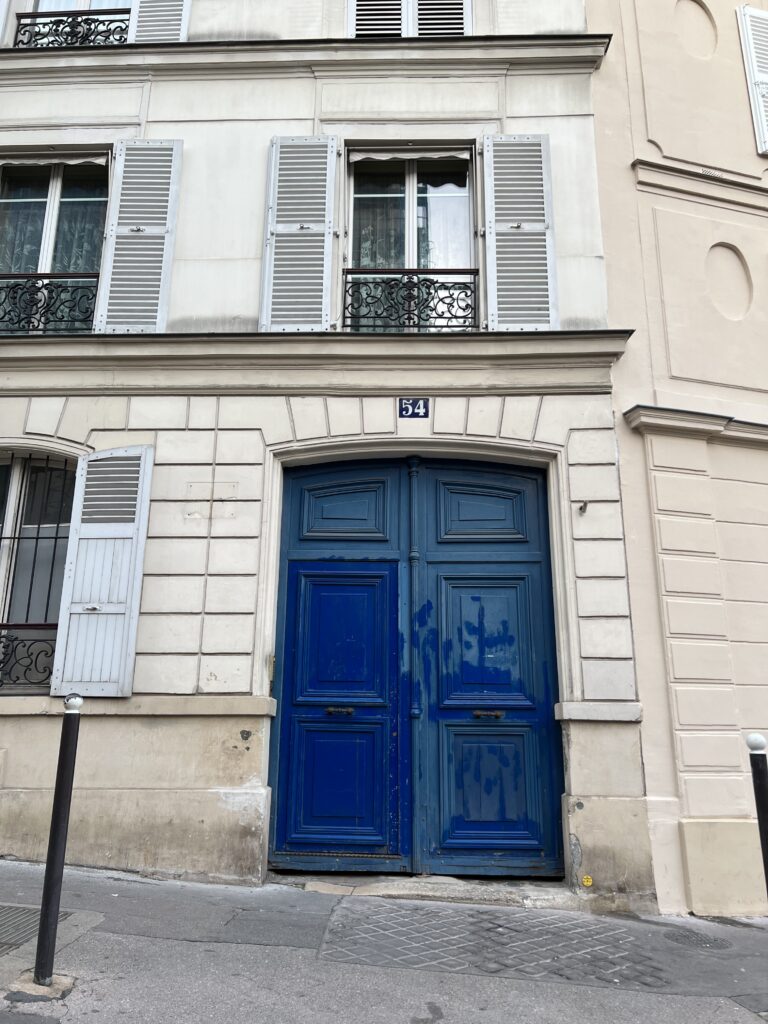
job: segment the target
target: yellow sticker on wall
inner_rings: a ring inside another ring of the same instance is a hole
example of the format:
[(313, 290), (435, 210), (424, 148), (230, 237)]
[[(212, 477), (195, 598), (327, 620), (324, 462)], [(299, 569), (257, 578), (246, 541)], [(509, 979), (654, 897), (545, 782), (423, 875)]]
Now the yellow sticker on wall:
[(587, 888), (592, 887), (593, 885), (593, 879), (591, 875), (586, 875), (582, 877), (582, 885)]

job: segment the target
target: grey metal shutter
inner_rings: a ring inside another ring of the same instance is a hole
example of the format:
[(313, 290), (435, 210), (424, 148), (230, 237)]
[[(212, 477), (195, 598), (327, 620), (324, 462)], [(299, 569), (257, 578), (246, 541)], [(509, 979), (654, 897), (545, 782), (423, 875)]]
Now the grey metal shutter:
[(127, 696), (131, 693), (142, 576), (144, 546), (147, 529), (153, 448), (138, 446), (95, 453), (81, 458), (78, 467), (64, 577), (52, 681), (52, 694), (79, 693), (84, 696)]
[(416, 35), (421, 36), (462, 36), (469, 32), (469, 24), (470, 12), (466, 0), (415, 0), (416, 6)]
[(274, 138), (271, 146), (262, 283), (260, 331), (322, 331), (330, 328), (330, 284), (332, 253), (334, 185), (338, 143), (334, 136)]
[(407, 33), (405, 27), (407, 23), (406, 7), (410, 0), (349, 0), (349, 35), (353, 37), (378, 36), (401, 36)]
[(186, 41), (188, 30), (190, 0), (134, 0), (129, 27), (128, 42), (139, 44)]
[(484, 164), (488, 301), (488, 324), (490, 330), (537, 330), (554, 329), (557, 325), (555, 298), (555, 270), (548, 137), (536, 135), (514, 136), (486, 136), (484, 142)]
[(94, 321), (94, 331), (112, 333), (152, 333), (162, 331), (166, 322), (181, 159), (181, 141), (131, 140), (115, 145), (115, 166), (109, 205), (100, 284)]
[(758, 152), (763, 155), (768, 155), (768, 12), (744, 5), (738, 12), (738, 18), (748, 86)]

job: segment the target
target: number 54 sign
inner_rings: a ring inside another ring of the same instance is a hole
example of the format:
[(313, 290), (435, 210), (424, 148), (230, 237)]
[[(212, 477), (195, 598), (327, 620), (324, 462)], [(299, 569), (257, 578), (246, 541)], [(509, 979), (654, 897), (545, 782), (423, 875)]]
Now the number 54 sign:
[(429, 398), (398, 398), (398, 418), (429, 418)]

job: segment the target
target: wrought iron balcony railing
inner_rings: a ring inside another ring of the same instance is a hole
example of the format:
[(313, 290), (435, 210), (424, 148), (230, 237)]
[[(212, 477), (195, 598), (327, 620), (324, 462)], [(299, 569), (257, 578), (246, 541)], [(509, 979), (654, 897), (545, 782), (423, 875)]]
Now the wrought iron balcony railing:
[(424, 270), (393, 269), (359, 270), (344, 270), (343, 326), (356, 331), (471, 331), (478, 327), (477, 297), (477, 269), (441, 270), (432, 269)]
[(0, 273), (0, 334), (59, 333), (77, 333), (90, 332), (92, 328), (99, 274), (4, 274)]
[(0, 694), (8, 694), (12, 692), (47, 692), (50, 686), (55, 650), (57, 623), (31, 624), (0, 623)]
[(43, 48), (109, 46), (122, 45), (127, 42), (130, 14), (130, 9), (117, 8), (98, 10), (84, 10), (60, 12), (33, 12), (17, 14), (17, 25), (14, 48)]

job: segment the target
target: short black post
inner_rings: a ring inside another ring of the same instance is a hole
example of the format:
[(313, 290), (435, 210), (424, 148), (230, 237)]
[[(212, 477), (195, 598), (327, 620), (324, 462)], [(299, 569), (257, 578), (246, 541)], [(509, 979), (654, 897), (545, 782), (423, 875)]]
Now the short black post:
[(50, 986), (52, 979), (67, 838), (80, 719), (80, 709), (83, 703), (83, 698), (76, 694), (71, 694), (64, 698), (65, 711), (63, 719), (57, 772), (53, 802), (52, 817), (43, 890), (34, 975), (34, 982), (39, 985)]
[(758, 826), (761, 844), (764, 871), (766, 882), (766, 887), (768, 891), (768, 756), (766, 752), (768, 742), (760, 733), (752, 733), (747, 736), (747, 743), (750, 750), (750, 760), (757, 812)]

